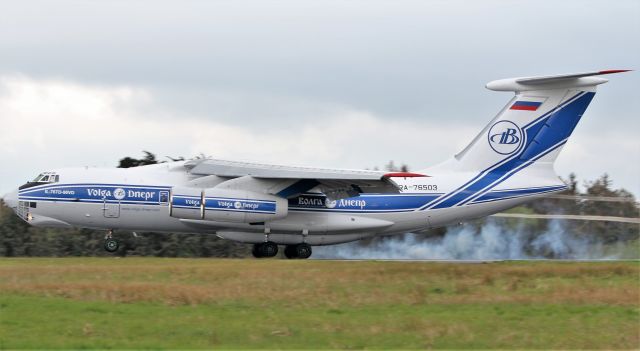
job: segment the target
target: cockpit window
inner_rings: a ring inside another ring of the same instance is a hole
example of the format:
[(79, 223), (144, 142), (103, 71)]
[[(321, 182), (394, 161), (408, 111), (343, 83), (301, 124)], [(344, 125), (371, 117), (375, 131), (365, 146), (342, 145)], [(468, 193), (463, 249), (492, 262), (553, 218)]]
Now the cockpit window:
[(50, 183), (55, 183), (59, 182), (60, 178), (60, 176), (54, 172), (46, 172), (39, 174), (33, 181), (29, 181), (25, 184), (19, 187), (20, 190), (31, 187)]
[(60, 181), (60, 179), (59, 175), (54, 172), (45, 172), (40, 174), (31, 181), (29, 181), (18, 188), (20, 189), (20, 190), (28, 188), (45, 184), (54, 183), (56, 183)]
[(53, 172), (45, 172), (40, 174), (32, 181), (29, 183), (52, 183), (59, 182), (59, 175)]

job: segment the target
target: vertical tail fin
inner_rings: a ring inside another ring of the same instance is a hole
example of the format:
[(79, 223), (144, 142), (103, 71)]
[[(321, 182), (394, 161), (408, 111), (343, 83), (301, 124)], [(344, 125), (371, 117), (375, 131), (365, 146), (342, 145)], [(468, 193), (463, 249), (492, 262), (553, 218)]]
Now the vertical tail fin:
[[(463, 151), (438, 168), (444, 171), (457, 171), (469, 173), (470, 177), (463, 185), (432, 203), (429, 207), (434, 209), (464, 205), (473, 201), (498, 185), (508, 183), (532, 187), (559, 183), (552, 166), (559, 153), (573, 131), (595, 94), (597, 85), (607, 82), (606, 79), (592, 76), (622, 72), (617, 70), (554, 76), (504, 79), (488, 83), (487, 88), (494, 90), (515, 92), (515, 96)], [(523, 175), (523, 177), (512, 177), (515, 175)], [(527, 172), (519, 172), (527, 168)]]
[(619, 72), (623, 70), (615, 70), (555, 76), (507, 79), (490, 82), (486, 87), (492, 90), (515, 92), (515, 96), (466, 148), (456, 156), (458, 170), (483, 170), (503, 164), (507, 165), (502, 170), (508, 170), (525, 163), (535, 162), (552, 164), (579, 121), (595, 94), (597, 85), (607, 82), (606, 79), (592, 76)]

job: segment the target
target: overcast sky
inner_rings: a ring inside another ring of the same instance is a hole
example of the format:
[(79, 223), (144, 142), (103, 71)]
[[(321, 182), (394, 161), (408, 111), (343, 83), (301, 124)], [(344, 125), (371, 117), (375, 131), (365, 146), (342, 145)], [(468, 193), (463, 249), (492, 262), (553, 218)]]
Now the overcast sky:
[[(43, 170), (71, 166), (115, 166), (123, 156), (141, 156), (144, 149), (162, 156), (193, 156), (201, 153), (220, 158), (352, 168), (380, 167), (390, 160), (419, 169), (441, 162), (462, 149), (511, 97), (509, 93), (490, 92), (483, 86), (493, 79), (610, 69), (637, 69), (640, 62), (640, 1), (535, 1), (138, 1), (16, 1), (2, 3), (0, 17), (0, 195), (7, 192)], [(640, 72), (608, 76), (610, 82), (602, 86), (555, 165), (560, 176), (575, 171), (581, 179), (593, 179), (607, 171), (615, 184), (640, 195), (640, 120), (638, 111)]]

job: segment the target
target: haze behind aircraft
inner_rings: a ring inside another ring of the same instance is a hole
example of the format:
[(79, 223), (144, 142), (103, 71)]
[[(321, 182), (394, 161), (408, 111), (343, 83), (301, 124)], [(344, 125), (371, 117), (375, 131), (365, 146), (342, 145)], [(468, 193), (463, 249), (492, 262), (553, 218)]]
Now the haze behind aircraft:
[(506, 105), (459, 154), (439, 165), (416, 172), (387, 172), (285, 166), (206, 159), (198, 159), (123, 169), (75, 168), (46, 171), (3, 199), (24, 220), (35, 227), (80, 227), (106, 230), (104, 248), (111, 253), (117, 251), (119, 244), (113, 237), (113, 231), (142, 231), (216, 234), (220, 238), (253, 244), (254, 257), (273, 257), (278, 253), (278, 245), (285, 245), (284, 255), (288, 258), (309, 258), (313, 246), (338, 244), (376, 236), (426, 231), (433, 228), (487, 216), (567, 188), (553, 170), (553, 164), (595, 94), (596, 86), (608, 80), (595, 76), (623, 72), (627, 70), (610, 70), (566, 75), (504, 79), (490, 82), (486, 87), (491, 90), (516, 92)]

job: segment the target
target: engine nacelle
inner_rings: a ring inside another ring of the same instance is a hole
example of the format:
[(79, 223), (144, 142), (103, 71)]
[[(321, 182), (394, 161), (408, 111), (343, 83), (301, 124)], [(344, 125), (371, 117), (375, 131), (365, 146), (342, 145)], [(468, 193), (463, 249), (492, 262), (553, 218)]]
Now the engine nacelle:
[(222, 189), (210, 188), (203, 191), (204, 209), (204, 219), (207, 220), (232, 222), (249, 223), (258, 223), (283, 218), (287, 216), (288, 212), (288, 202), (286, 199), (272, 195), (240, 190)]
[(170, 202), (170, 216), (178, 218), (189, 219), (204, 219), (204, 211), (202, 197), (203, 199), (203, 193), (202, 189), (182, 187), (174, 187), (171, 191)]
[(177, 218), (188, 219), (200, 219), (216, 221), (243, 223), (258, 223), (287, 217), (288, 211), (288, 200), (272, 195), (240, 190), (210, 188), (205, 190), (194, 188), (176, 187), (172, 189), (170, 201), (170, 215)]

